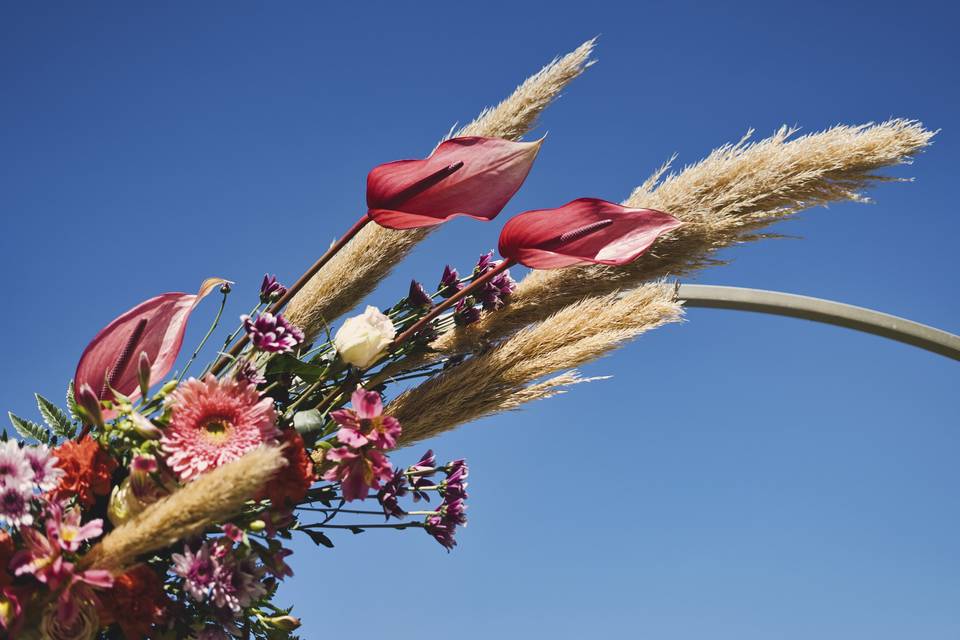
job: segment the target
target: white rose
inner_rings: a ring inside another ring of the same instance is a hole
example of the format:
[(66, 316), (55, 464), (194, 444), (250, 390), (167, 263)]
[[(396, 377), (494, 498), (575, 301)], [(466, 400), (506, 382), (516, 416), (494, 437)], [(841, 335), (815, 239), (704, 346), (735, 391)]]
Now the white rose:
[(334, 345), (341, 358), (346, 362), (362, 369), (366, 368), (372, 365), (383, 355), (387, 347), (393, 340), (396, 334), (395, 327), (390, 319), (373, 306), (367, 306), (363, 314), (347, 319), (334, 336)]

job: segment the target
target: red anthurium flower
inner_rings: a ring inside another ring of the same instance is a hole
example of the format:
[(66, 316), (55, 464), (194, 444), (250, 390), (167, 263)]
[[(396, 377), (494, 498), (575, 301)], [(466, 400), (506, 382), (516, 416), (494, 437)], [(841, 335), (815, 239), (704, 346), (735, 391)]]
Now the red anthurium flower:
[(556, 268), (585, 263), (621, 265), (631, 262), (641, 255), (663, 234), (680, 226), (682, 222), (666, 213), (648, 209), (632, 209), (594, 198), (580, 198), (558, 208), (529, 211), (518, 215), (507, 222), (500, 235), (499, 252), (505, 259), (538, 269)]
[(663, 212), (647, 209), (632, 209), (595, 198), (579, 198), (559, 208), (527, 211), (516, 216), (507, 222), (500, 234), (499, 251), (504, 260), (435, 307), (396, 338), (393, 344), (402, 344), (417, 333), (442, 312), (483, 287), (511, 266), (519, 263), (534, 269), (558, 268), (587, 263), (622, 265), (631, 262), (647, 251), (659, 236), (682, 225), (681, 221)]
[[(180, 351), (188, 318), (197, 304), (214, 289), (227, 281), (219, 278), (211, 278), (204, 281), (197, 294), (166, 293), (143, 302), (118, 317), (100, 331), (83, 352), (75, 374), (74, 383), (76, 390), (88, 384), (101, 400), (109, 398), (111, 388), (133, 399), (140, 396), (140, 370), (141, 354), (145, 354), (150, 364), (149, 379), (158, 381), (170, 371)], [(104, 411), (104, 418), (109, 419), (115, 416), (113, 412)]]
[(369, 173), (367, 181), (368, 217), (382, 226), (394, 229), (407, 229), (437, 225), (456, 215), (462, 215), (489, 221), (499, 213), (525, 180), (536, 157), (542, 142), (513, 142), (497, 138), (463, 137), (444, 141), (428, 158), (421, 160), (403, 160), (380, 165)]

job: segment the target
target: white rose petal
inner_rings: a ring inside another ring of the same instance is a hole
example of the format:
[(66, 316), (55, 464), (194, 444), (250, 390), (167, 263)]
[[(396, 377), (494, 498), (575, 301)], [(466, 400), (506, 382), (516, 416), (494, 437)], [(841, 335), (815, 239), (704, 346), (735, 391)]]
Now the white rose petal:
[(396, 335), (396, 331), (392, 321), (375, 307), (367, 306), (363, 314), (347, 319), (334, 336), (334, 345), (342, 360), (361, 369), (368, 368), (378, 360), (383, 354)]

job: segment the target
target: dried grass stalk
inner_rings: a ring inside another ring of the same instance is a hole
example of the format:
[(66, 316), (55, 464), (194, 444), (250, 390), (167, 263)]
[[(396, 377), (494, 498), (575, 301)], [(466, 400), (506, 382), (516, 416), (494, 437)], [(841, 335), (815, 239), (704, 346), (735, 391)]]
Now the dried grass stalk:
[(573, 51), (554, 60), (524, 82), (507, 98), (495, 107), (489, 107), (483, 110), (475, 120), (453, 133), (449, 137), (472, 136), (495, 137), (515, 140), (520, 138), (534, 127), (540, 114), (561, 92), (570, 83), (595, 62), (590, 59), (596, 42), (595, 38), (585, 42)]
[(279, 447), (261, 447), (234, 461), (201, 476), (169, 496), (148, 507), (134, 518), (112, 531), (85, 556), (82, 565), (119, 573), (135, 562), (137, 558), (147, 553), (168, 547), (179, 541), (201, 533), (212, 525), (226, 521), (240, 512), (245, 502), (252, 499), (270, 477), (286, 463)]
[(551, 374), (570, 369), (600, 357), (630, 338), (682, 317), (682, 307), (675, 301), (673, 287), (659, 283), (645, 285), (621, 295), (617, 293), (586, 299), (568, 306), (542, 321), (520, 331), (494, 348), (446, 371), (397, 397), (388, 407), (388, 412), (398, 418), (403, 426), (403, 442), (407, 444), (445, 432), (460, 424), (517, 407), (529, 401), (554, 395), (564, 387), (584, 381), (574, 371), (543, 382), (535, 382)]
[(686, 224), (658, 242), (650, 252), (626, 267), (615, 268), (599, 266), (532, 272), (521, 281), (507, 308), (487, 316), (474, 326), (445, 335), (432, 346), (446, 353), (463, 353), (510, 334), (585, 296), (603, 295), (610, 291), (669, 276), (681, 276), (716, 262), (715, 250), (762, 237), (757, 230), (806, 208), (842, 201), (868, 202), (862, 191), (876, 183), (895, 179), (874, 174), (880, 168), (906, 163), (929, 143), (934, 133), (916, 121), (897, 119), (877, 124), (838, 127), (792, 139), (795, 129), (782, 128), (769, 138), (750, 143), (751, 131), (737, 143), (720, 147), (703, 160), (665, 178), (669, 161), (633, 192), (624, 205), (665, 210), (683, 220)]
[[(429, 234), (430, 229), (396, 231), (369, 224), (341, 251), (291, 300), (286, 312), (287, 318), (302, 328), (310, 340), (319, 334), (328, 322), (350, 310), (372, 291), (376, 286), (409, 251)], [(553, 61), (518, 87), (513, 94), (495, 107), (486, 109), (472, 122), (459, 131), (457, 135), (496, 137), (517, 140), (534, 126), (539, 115), (560, 92), (589, 66), (595, 40), (589, 40), (572, 52)]]

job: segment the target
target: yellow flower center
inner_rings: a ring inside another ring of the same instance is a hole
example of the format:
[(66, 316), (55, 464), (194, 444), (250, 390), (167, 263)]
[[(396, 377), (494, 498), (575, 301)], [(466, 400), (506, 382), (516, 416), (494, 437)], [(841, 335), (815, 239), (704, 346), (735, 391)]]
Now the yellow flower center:
[(232, 426), (228, 420), (221, 418), (215, 418), (205, 423), (202, 428), (203, 432), (209, 440), (216, 444), (224, 443), (229, 437)]

